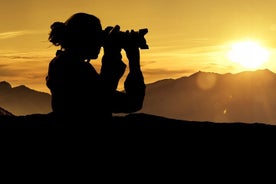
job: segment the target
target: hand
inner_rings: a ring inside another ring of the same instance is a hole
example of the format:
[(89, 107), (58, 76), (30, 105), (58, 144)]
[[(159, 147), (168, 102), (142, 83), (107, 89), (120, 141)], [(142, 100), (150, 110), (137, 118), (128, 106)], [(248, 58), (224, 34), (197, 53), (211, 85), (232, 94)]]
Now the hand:
[(121, 26), (117, 25), (114, 27), (109, 26), (105, 28), (104, 33), (106, 38), (105, 39), (103, 45), (104, 50), (104, 54), (112, 55), (116, 54), (115, 55), (121, 52), (122, 45), (121, 44), (120, 35), (119, 37), (120, 31), (120, 27)]
[(136, 43), (138, 43), (137, 39), (138, 37), (138, 33), (133, 30), (132, 29), (130, 33), (128, 30), (127, 30), (125, 34), (127, 35), (126, 37), (128, 38), (127, 42), (125, 44), (124, 49), (126, 53), (128, 60), (136, 60), (134, 61), (138, 62), (140, 58), (140, 54), (139, 45)]
[(111, 89), (116, 90), (119, 81), (123, 74), (124, 74), (126, 66), (123, 62), (122, 59), (121, 50), (122, 46), (121, 45), (120, 32), (120, 28), (117, 24), (114, 28), (110, 26), (104, 29), (105, 38), (103, 46), (104, 50), (104, 54), (102, 60), (102, 64), (101, 71), (100, 73), (102, 77), (111, 88)]

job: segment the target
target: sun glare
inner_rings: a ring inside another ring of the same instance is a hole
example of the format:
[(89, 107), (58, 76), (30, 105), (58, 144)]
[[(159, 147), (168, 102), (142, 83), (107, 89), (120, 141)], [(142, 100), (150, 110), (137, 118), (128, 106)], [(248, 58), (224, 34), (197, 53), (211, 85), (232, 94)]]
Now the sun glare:
[(238, 42), (233, 44), (230, 51), (228, 53), (228, 58), (233, 62), (239, 63), (241, 65), (246, 68), (250, 69), (254, 69), (258, 68), (265, 62), (269, 59), (269, 56), (270, 54), (268, 50), (264, 48), (256, 42), (252, 41), (244, 41), (242, 42)]

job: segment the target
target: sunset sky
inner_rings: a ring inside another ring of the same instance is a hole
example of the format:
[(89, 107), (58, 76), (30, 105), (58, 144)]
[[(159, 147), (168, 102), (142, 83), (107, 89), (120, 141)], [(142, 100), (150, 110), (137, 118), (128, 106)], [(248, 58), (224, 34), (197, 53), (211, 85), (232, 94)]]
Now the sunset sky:
[[(49, 61), (53, 58), (58, 47), (52, 46), (48, 39), (51, 24), (56, 21), (66, 21), (73, 13), (82, 12), (93, 14), (100, 18), (103, 27), (109, 26), (120, 25), (122, 31), (129, 29), (138, 30), (142, 28), (148, 28), (149, 32), (145, 37), (149, 46), (149, 50), (141, 50), (141, 62), (146, 84), (165, 78), (176, 78), (189, 75), (200, 70), (201, 71), (223, 73), (234, 73), (249, 70), (238, 63), (232, 62), (228, 57), (228, 53), (231, 49), (231, 45), (238, 42), (248, 40), (257, 42), (270, 53), (268, 60), (257, 69), (266, 68), (276, 73), (276, 0), (270, 0), (154, 0), (122, 0), (118, 1), (112, 0), (45, 0), (41, 1), (33, 0), (0, 0), (0, 7), (0, 81), (7, 80), (13, 87), (22, 84), (36, 90), (49, 92), (45, 84), (45, 77), (47, 73)], [(100, 58), (91, 62), (98, 69), (100, 65)]]

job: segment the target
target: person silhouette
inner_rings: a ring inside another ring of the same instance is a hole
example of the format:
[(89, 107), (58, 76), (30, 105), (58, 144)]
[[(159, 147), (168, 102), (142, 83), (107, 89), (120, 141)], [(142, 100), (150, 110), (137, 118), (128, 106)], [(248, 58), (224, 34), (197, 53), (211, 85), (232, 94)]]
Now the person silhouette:
[[(135, 41), (129, 41), (122, 49), (122, 41), (119, 36), (121, 27), (117, 25), (113, 27), (109, 26), (102, 30), (102, 26), (99, 18), (91, 14), (79, 12), (74, 14), (64, 22), (55, 22), (51, 25), (51, 29), (48, 39), (54, 46), (60, 46), (56, 53), (56, 56), (50, 61), (46, 78), (46, 84), (51, 93), (51, 97), (52, 113), (58, 117), (66, 118), (97, 119), (103, 120), (111, 118), (113, 113), (129, 113), (139, 111), (142, 107), (145, 94), (145, 86), (143, 74), (140, 65), (140, 51)], [(124, 83), (124, 91), (118, 91), (117, 88), (119, 81), (125, 72), (126, 68), (126, 64), (122, 60), (121, 50), (125, 50), (129, 65), (129, 72)], [(101, 68), (98, 73), (89, 60), (97, 59), (101, 49), (103, 46), (104, 53), (101, 60)], [(124, 33), (131, 35), (131, 32), (127, 31)]]

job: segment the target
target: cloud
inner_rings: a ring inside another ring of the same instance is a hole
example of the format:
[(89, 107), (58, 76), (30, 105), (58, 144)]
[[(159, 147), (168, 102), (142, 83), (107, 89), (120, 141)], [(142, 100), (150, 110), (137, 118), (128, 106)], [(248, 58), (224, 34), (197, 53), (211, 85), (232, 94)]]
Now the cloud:
[(158, 68), (156, 69), (147, 69), (143, 70), (144, 75), (149, 75), (153, 76), (151, 75), (165, 76), (178, 75), (182, 75), (189, 74), (195, 71), (193, 70), (185, 69), (173, 70)]
[(34, 34), (44, 34), (47, 32), (44, 30), (38, 30), (34, 31), (33, 29), (33, 31), (29, 30), (21, 30), (17, 31), (12, 31), (4, 32), (0, 32), (0, 40), (4, 39), (8, 39), (17, 37), (25, 35)]
[(0, 56), (0, 78), (6, 78), (10, 79), (14, 78), (30, 80), (30, 79), (34, 80), (39, 78), (42, 79), (44, 78), (47, 71), (48, 64), (50, 59), (42, 56), (31, 56), (27, 55), (19, 56), (15, 54), (8, 54), (4, 56)]
[(2, 64), (11, 63), (11, 62), (13, 63), (17, 61), (19, 62), (24, 61), (36, 62), (38, 61), (51, 60), (53, 54), (48, 51), (42, 50), (35, 50), (26, 52), (22, 51), (21, 52), (14, 50), (0, 50), (0, 63)]
[(9, 32), (4, 32), (0, 33), (0, 39), (7, 39), (16, 37), (20, 36), (31, 33), (28, 31), (11, 31)]
[(1, 64), (0, 67), (0, 77), (18, 77), (22, 75), (24, 73), (28, 72), (28, 70), (26, 68), (22, 67), (17, 67), (11, 66), (7, 64)]
[(48, 63), (47, 61), (43, 61), (37, 62), (36, 63), (27, 61), (28, 62), (16, 62), (12, 63), (0, 64), (0, 81), (7, 81), (13, 85), (11, 86), (23, 85), (21, 84), (26, 85), (31, 88), (41, 91), (49, 92), (49, 91), (46, 86), (45, 82), (45, 78), (47, 73), (47, 67)]
[(34, 59), (32, 60), (37, 59), (40, 57), (32, 56), (23, 56), (9, 55), (2, 55), (1, 57), (0, 55), (0, 59), (5, 59), (20, 60), (27, 60)]
[(141, 61), (141, 66), (144, 67), (148, 65), (154, 64), (158, 63), (158, 61), (152, 60), (148, 60), (146, 61)]
[(149, 84), (150, 83), (165, 79), (174, 79), (182, 77), (191, 75), (193, 73), (197, 71), (190, 69), (185, 69), (173, 70), (167, 69), (157, 68), (155, 69), (144, 69), (143, 72), (145, 83)]
[(10, 71), (10, 69), (8, 69), (8, 65), (6, 64), (0, 64), (0, 77), (3, 78), (3, 77), (16, 76), (16, 74), (15, 73)]

